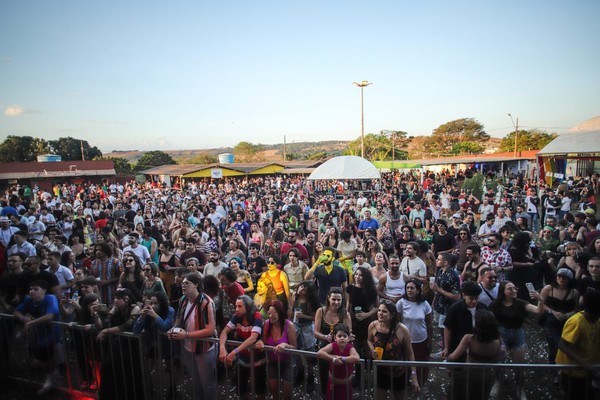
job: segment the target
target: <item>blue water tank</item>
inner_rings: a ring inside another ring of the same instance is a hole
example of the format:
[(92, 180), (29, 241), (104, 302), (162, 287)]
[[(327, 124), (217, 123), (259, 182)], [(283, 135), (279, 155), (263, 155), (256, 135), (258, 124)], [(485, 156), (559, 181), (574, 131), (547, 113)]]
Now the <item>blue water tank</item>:
[(37, 161), (40, 162), (60, 162), (61, 160), (61, 156), (59, 155), (49, 154), (46, 154), (42, 155), (38, 155), (37, 157)]
[(223, 153), (218, 155), (218, 160), (220, 164), (230, 164), (234, 163), (234, 155), (231, 153)]

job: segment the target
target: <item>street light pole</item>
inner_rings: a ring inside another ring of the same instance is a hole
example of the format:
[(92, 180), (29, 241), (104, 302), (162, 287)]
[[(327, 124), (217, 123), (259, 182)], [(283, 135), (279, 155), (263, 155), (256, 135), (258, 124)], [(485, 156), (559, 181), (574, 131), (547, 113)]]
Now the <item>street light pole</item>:
[(511, 119), (513, 126), (515, 130), (515, 134), (514, 151), (514, 156), (516, 157), (518, 153), (517, 151), (518, 135), (518, 127), (519, 121), (517, 116), (516, 123), (516, 125), (511, 113), (508, 113), (508, 115)]
[(353, 84), (361, 89), (361, 157), (364, 158), (364, 110), (363, 93), (364, 87), (371, 85), (373, 83), (363, 80), (361, 83), (353, 82)]

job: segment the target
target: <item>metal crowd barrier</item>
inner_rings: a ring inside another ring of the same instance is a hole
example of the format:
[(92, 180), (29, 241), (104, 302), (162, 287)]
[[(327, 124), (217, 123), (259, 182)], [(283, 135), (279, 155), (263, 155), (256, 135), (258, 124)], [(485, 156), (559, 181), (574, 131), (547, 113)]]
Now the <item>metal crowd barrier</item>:
[[(23, 332), (22, 325), (10, 315), (0, 313), (0, 375), (18, 383), (42, 385), (48, 370), (41, 366), (37, 359), (48, 359), (55, 372), (55, 389), (70, 394), (75, 398), (95, 398), (113, 400), (159, 399), (210, 399), (210, 386), (215, 388), (214, 397), (220, 399), (241, 399), (239, 389), (247, 387), (246, 398), (271, 398), (279, 400), (325, 398), (326, 382), (321, 381), (329, 377), (329, 364), (317, 359), (316, 351), (287, 350), (283, 353), (291, 357), (286, 361), (276, 362), (266, 361), (274, 348), (266, 346), (264, 352), (252, 351), (249, 356), (251, 368), (246, 368), (239, 360), (231, 366), (225, 366), (217, 361), (218, 339), (202, 339), (198, 343), (207, 343), (198, 355), (199, 363), (190, 361), (190, 353), (182, 347), (182, 342), (171, 341), (163, 334), (150, 339), (128, 333), (110, 334), (101, 342), (81, 326), (57, 322), (50, 323), (51, 328), (60, 332), (53, 347), (47, 347), (47, 354), (40, 353), (30, 337)], [(349, 392), (335, 393), (339, 385), (333, 385), (333, 398), (345, 400), (371, 398), (401, 398), (403, 389), (407, 388), (405, 398), (465, 400), (487, 399), (492, 386), (497, 382), (500, 390), (495, 399), (515, 398), (514, 388), (520, 384), (529, 399), (565, 399), (562, 389), (553, 382), (558, 373), (577, 369), (577, 366), (538, 364), (482, 364), (435, 362), (404, 362), (379, 360), (362, 360), (355, 367), (356, 373)], [(418, 395), (410, 391), (410, 366), (429, 370), (429, 380)], [(564, 382), (568, 389), (591, 387), (588, 399), (599, 399), (600, 390), (589, 375), (588, 379)], [(209, 362), (214, 364), (214, 376), (203, 376), (211, 368), (205, 368)], [(228, 347), (238, 346), (239, 342), (228, 341)], [(597, 377), (600, 370), (598, 364), (593, 368)], [(295, 376), (299, 368), (304, 373), (299, 377)], [(204, 386), (198, 384), (200, 379), (204, 379)]]

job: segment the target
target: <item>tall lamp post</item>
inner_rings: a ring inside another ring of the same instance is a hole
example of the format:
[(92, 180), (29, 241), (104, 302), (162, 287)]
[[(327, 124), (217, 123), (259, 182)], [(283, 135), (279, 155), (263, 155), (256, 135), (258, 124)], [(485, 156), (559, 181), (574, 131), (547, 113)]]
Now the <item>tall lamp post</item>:
[(364, 80), (361, 83), (353, 82), (353, 84), (361, 89), (361, 157), (364, 158), (364, 108), (363, 95), (364, 87), (365, 87), (373, 84), (369, 82)]
[(508, 113), (508, 115), (511, 119), (513, 126), (515, 130), (515, 134), (514, 151), (514, 156), (516, 157), (518, 153), (517, 153), (518, 133), (518, 128), (519, 120), (517, 116), (516, 121), (516, 125), (511, 113)]

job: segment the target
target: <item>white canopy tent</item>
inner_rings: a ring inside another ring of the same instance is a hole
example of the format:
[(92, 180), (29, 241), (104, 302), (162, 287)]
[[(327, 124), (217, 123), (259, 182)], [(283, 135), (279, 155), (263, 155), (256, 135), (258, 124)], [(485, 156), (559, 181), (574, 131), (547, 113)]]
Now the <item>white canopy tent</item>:
[(572, 155), (581, 155), (593, 153), (600, 153), (600, 115), (577, 125), (566, 133), (561, 134), (541, 150), (537, 156), (554, 156), (559, 155), (563, 156)]
[(539, 176), (551, 185), (558, 179), (559, 181), (564, 179), (568, 176), (583, 176), (589, 174), (598, 168), (597, 162), (600, 161), (600, 115), (591, 119), (585, 121), (571, 129), (567, 132), (560, 135), (547, 145), (537, 154), (539, 167)]
[(330, 159), (314, 170), (308, 178), (310, 180), (345, 180), (350, 179), (354, 180), (373, 179), (381, 179), (380, 171), (370, 162), (362, 157), (354, 156), (341, 156)]

